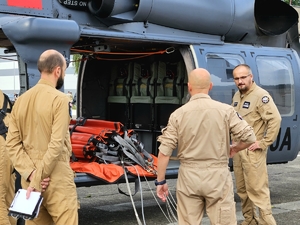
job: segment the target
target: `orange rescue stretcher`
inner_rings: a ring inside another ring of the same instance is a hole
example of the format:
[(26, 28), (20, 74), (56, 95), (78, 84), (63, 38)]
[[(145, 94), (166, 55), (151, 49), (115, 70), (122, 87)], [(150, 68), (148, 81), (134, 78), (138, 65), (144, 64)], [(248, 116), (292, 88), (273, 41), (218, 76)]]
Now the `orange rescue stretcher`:
[(124, 176), (124, 171), (128, 171), (128, 173), (134, 176), (138, 176), (152, 178), (156, 177), (157, 157), (149, 153), (143, 148), (143, 144), (137, 140), (137, 135), (134, 130), (127, 130), (123, 124), (119, 122), (80, 118), (75, 119), (77, 120), (72, 119), (70, 122), (69, 128), (71, 136), (72, 152), (72, 159), (70, 163), (72, 170), (79, 173), (85, 173), (109, 183), (114, 183)]

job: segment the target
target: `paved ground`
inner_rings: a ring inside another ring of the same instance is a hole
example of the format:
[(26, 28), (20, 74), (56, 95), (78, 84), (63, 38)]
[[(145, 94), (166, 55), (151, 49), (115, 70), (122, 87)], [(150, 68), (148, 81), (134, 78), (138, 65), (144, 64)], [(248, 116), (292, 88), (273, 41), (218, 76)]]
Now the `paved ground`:
[[(118, 193), (118, 185), (109, 185), (77, 188), (79, 197), (81, 204), (81, 208), (79, 211), (80, 225), (93, 225), (104, 224), (125, 225), (138, 224), (134, 212), (131, 202), (129, 197), (123, 195)], [(300, 184), (299, 180), (300, 166), (300, 156), (295, 160), (287, 164), (268, 165), (270, 187), (273, 212), (278, 225), (300, 225)], [(159, 207), (160, 206), (167, 215), (166, 205), (160, 202), (158, 205), (153, 196), (150, 189), (155, 190), (152, 180), (148, 186), (147, 182), (142, 182), (142, 189), (145, 220), (145, 224), (150, 225), (165, 225), (178, 224), (173, 221), (167, 220)], [(143, 222), (140, 192), (134, 196), (134, 200), (140, 220)], [(240, 210), (240, 202), (237, 196), (235, 196), (237, 213), (237, 217), (240, 223), (243, 217)], [(175, 190), (176, 179), (168, 181), (171, 193), (175, 196)], [(209, 221), (206, 216), (201, 224), (205, 225), (210, 225)], [(121, 184), (120, 187), (123, 191), (126, 191), (126, 184)], [(131, 184), (131, 190), (134, 191), (134, 184)]]

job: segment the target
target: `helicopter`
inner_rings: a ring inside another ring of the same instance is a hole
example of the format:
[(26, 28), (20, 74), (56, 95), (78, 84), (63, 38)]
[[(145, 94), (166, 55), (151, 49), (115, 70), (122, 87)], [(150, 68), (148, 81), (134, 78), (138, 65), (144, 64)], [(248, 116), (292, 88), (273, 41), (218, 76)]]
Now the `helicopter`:
[[(294, 8), (279, 0), (214, 0), (208, 1), (188, 0), (184, 1), (174, 0), (50, 0), (0, 0), (0, 47), (6, 48), (5, 53), (16, 53), (19, 61), (20, 94), (34, 86), (40, 78), (36, 63), (41, 53), (48, 49), (55, 49), (62, 53), (69, 63), (71, 55), (80, 55), (80, 61), (76, 95), (77, 116), (85, 118), (113, 121), (119, 121), (127, 127), (136, 131), (145, 148), (149, 153), (157, 155), (159, 144), (156, 140), (167, 123), (170, 114), (188, 101), (187, 76), (193, 69), (200, 67), (207, 69), (210, 73), (214, 86), (209, 94), (213, 99), (230, 104), (236, 89), (232, 75), (235, 66), (244, 62), (251, 67), (256, 83), (268, 91), (274, 100), (282, 117), (282, 124), (276, 141), (268, 148), (267, 164), (287, 163), (297, 157), (300, 147), (298, 111), (300, 113), (299, 96), (296, 91), (300, 88), (300, 73), (298, 19), (298, 14)], [(78, 173), (75, 179), (76, 186), (107, 184), (85, 173)], [(166, 175), (166, 179), (177, 177), (179, 162), (174, 151)]]

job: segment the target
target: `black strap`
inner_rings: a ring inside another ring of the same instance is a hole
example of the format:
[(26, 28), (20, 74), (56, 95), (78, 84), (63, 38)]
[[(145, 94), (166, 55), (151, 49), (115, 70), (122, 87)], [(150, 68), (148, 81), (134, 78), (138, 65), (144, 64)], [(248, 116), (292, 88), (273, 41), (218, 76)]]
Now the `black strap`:
[(173, 81), (173, 97), (176, 97), (177, 95), (176, 82), (176, 78), (174, 78)]
[(126, 89), (126, 87), (127, 77), (123, 79), (123, 83), (122, 92), (123, 96), (127, 96)]
[(118, 78), (117, 77), (114, 81), (114, 85), (113, 83), (114, 87), (113, 88), (114, 92), (114, 96), (118, 95), (117, 94), (117, 82)]
[(151, 96), (150, 89), (150, 84), (151, 78), (150, 76), (147, 80), (147, 89), (146, 90), (147, 96)]
[(141, 92), (140, 88), (141, 84), (141, 79), (143, 78), (139, 78), (137, 83), (138, 87), (138, 91), (137, 95), (140, 96), (141, 96)]
[[(5, 124), (4, 121), (4, 119), (6, 115), (6, 113), (10, 113), (12, 108), (12, 104), (7, 95), (3, 93), (4, 97), (4, 99), (2, 109), (0, 109), (0, 135), (2, 135), (6, 140), (6, 134), (8, 130), (8, 129)], [(8, 110), (7, 106), (9, 103), (10, 107)]]
[(8, 101), (10, 102), (7, 95), (3, 93), (4, 97), (4, 99), (2, 109), (0, 109), (0, 120), (3, 120), (6, 115), (7, 109), (7, 105)]

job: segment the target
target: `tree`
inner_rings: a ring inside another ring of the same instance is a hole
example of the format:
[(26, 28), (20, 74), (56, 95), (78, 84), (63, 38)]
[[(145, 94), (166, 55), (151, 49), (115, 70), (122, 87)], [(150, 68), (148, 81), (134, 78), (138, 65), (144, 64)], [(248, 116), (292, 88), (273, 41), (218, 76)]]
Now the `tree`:
[(82, 56), (79, 54), (74, 54), (72, 58), (72, 64), (75, 68), (75, 74), (78, 74), (79, 70), (79, 68)]
[(283, 0), (284, 2), (290, 5), (295, 6), (300, 6), (300, 0)]

